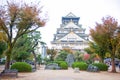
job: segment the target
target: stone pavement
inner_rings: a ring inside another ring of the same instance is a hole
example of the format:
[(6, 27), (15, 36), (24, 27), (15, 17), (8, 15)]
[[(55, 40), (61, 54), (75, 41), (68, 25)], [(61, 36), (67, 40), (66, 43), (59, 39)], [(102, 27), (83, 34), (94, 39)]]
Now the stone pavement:
[(1, 80), (120, 80), (120, 72), (116, 73), (111, 73), (106, 71), (102, 71), (95, 73), (97, 72), (93, 72), (81, 71), (79, 73), (75, 73), (73, 69), (71, 68), (70, 68), (67, 70), (45, 70), (43, 65), (42, 67), (41, 65), (41, 68), (35, 72), (25, 73), (18, 73), (18, 78), (12, 77), (4, 77), (0, 79)]
[(56, 77), (58, 78), (54, 78), (46, 79), (47, 80), (74, 80), (74, 79), (66, 77)]

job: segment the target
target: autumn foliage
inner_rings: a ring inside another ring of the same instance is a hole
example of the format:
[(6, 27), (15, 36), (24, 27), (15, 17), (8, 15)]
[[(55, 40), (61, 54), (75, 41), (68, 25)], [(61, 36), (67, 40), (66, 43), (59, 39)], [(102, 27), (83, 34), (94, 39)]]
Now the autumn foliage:
[[(1, 33), (0, 34), (0, 36), (4, 36), (2, 37), (4, 40), (4, 42), (5, 40), (8, 46), (8, 49), (6, 51), (6, 57), (7, 55), (5, 69), (8, 69), (10, 64), (10, 61), (12, 50), (18, 38), (23, 35), (34, 31), (40, 27), (44, 26), (46, 22), (46, 20), (44, 19), (42, 19), (41, 12), (42, 12), (40, 7), (36, 6), (40, 4), (35, 5), (21, 4), (21, 5), (16, 3), (12, 1), (13, 2), (7, 2), (7, 5), (5, 6), (1, 6), (0, 9), (0, 32), (3, 32)], [(4, 35), (1, 35), (2, 34), (4, 33)]]
[[(94, 29), (91, 28), (90, 30), (90, 34), (94, 42), (101, 48), (103, 52), (105, 51), (110, 53), (111, 54), (112, 64), (112, 72), (116, 72), (114, 60), (116, 53), (118, 50), (120, 46), (120, 31), (119, 33), (120, 29), (120, 25), (119, 27), (117, 20), (110, 16), (106, 17), (102, 19), (102, 23), (96, 23), (96, 25)], [(104, 54), (106, 53), (102, 53), (102, 52), (99, 54)]]
[(83, 60), (87, 60), (90, 59), (90, 54), (86, 53), (84, 53), (83, 58)]

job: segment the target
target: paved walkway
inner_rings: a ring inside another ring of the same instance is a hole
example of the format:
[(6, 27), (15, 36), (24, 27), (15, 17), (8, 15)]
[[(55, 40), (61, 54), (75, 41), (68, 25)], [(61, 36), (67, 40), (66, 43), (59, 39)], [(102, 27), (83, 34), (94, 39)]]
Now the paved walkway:
[(97, 73), (95, 72), (80, 71), (79, 73), (75, 73), (73, 69), (71, 68), (70, 68), (67, 70), (44, 70), (44, 66), (43, 65), (40, 69), (35, 72), (27, 73), (20, 73), (18, 74), (18, 78), (12, 77), (4, 77), (0, 79), (1, 80), (120, 80), (120, 72), (116, 73), (112, 73), (104, 71), (103, 73), (102, 71)]

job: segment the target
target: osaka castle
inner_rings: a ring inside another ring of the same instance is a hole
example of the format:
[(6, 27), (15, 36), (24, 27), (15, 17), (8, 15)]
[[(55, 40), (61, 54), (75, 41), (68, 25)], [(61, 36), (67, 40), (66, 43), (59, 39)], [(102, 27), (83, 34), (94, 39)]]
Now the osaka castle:
[(81, 27), (83, 26), (80, 24), (79, 23), (80, 17), (75, 16), (74, 14), (70, 12), (69, 14), (64, 17), (62, 17), (62, 24), (61, 24), (59, 29), (58, 27), (55, 35), (54, 33), (54, 37), (53, 41), (51, 41), (52, 48), (55, 49), (60, 50), (66, 48), (68, 48), (74, 50), (80, 50), (78, 51), (84, 50), (84, 48), (88, 47), (88, 40), (89, 42), (88, 36), (89, 35), (85, 34), (85, 30), (87, 29)]

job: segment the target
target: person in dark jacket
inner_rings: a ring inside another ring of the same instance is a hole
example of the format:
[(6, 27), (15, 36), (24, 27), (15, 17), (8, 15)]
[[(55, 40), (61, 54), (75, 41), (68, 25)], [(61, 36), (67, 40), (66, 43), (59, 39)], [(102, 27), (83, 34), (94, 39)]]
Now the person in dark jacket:
[(119, 69), (120, 71), (120, 60), (118, 65)]

